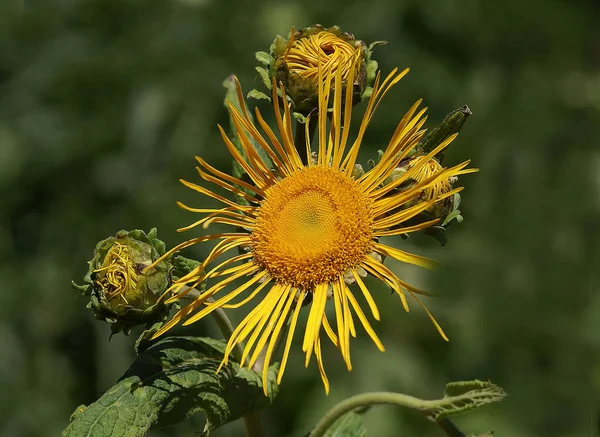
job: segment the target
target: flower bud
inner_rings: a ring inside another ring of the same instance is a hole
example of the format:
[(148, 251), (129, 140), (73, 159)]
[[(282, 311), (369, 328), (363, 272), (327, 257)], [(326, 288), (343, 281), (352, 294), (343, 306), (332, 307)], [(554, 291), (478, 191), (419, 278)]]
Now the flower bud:
[[(263, 52), (257, 53), (257, 59), (263, 63), (267, 69), (259, 67), (257, 69), (270, 89), (273, 77), (279, 83), (283, 83), (286, 91), (293, 103), (293, 111), (305, 116), (318, 107), (319, 61), (324, 78), (330, 77), (332, 82), (337, 72), (341, 69), (342, 79), (345, 88), (347, 81), (352, 73), (354, 104), (370, 94), (368, 85), (374, 80), (378, 63), (370, 59), (373, 47), (386, 42), (376, 42), (367, 47), (364, 42), (356, 39), (351, 33), (343, 32), (336, 26), (326, 28), (318, 24), (296, 32), (293, 29), (288, 40), (278, 35), (271, 46), (270, 54)], [(263, 93), (253, 92), (254, 97)]]
[(127, 335), (133, 326), (145, 324), (149, 325), (168, 316), (168, 308), (158, 300), (170, 285), (172, 266), (170, 260), (163, 260), (147, 272), (143, 270), (165, 253), (165, 244), (156, 238), (156, 229), (153, 229), (147, 234), (140, 230), (118, 232), (115, 237), (111, 237), (100, 242), (96, 246), (92, 260), (88, 262), (90, 268), (84, 278), (85, 286), (72, 285), (82, 294), (91, 298), (88, 307), (92, 308), (97, 319), (110, 323), (113, 334), (123, 330)]
[[(416, 156), (411, 158), (406, 162), (405, 167), (407, 171), (416, 166), (420, 167), (418, 171), (412, 177), (415, 183), (423, 181), (435, 175), (444, 169), (437, 159), (433, 158), (429, 159), (426, 163), (422, 163), (427, 159), (426, 156)], [(452, 184), (454, 181), (450, 179), (442, 179), (435, 183), (429, 185), (422, 190), (417, 202), (426, 202), (435, 199), (452, 190)], [(453, 209), (453, 197), (451, 196), (435, 203), (425, 211), (428, 219), (439, 218), (442, 223), (445, 218)]]

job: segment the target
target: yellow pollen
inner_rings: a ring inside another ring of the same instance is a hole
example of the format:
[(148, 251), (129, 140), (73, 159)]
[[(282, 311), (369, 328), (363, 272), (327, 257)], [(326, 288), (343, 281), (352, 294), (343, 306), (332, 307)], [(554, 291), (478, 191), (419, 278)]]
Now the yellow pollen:
[(251, 239), (255, 263), (267, 271), (276, 282), (283, 284), (291, 284), (298, 289), (312, 291), (317, 284), (334, 282), (345, 271), (358, 265), (371, 249), (373, 220), (371, 201), (360, 189), (358, 183), (343, 173), (326, 167), (314, 166), (300, 170), (266, 190), (265, 197), (261, 203)]

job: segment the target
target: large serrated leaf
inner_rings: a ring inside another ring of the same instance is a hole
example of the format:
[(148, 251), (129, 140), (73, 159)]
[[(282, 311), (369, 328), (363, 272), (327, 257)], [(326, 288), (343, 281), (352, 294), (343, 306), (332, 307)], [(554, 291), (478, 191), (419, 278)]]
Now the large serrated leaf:
[(206, 417), (205, 431), (211, 431), (252, 411), (266, 407), (275, 395), (277, 387), (274, 381), (277, 364), (269, 369), (269, 397), (264, 396), (260, 374), (241, 368), (235, 363), (223, 368), (216, 374), (225, 346), (225, 342), (207, 338), (185, 337), (169, 337), (153, 345), (142, 353), (122, 378), (97, 401), (85, 408), (80, 407), (63, 433), (63, 437), (110, 437), (114, 436), (141, 437), (149, 430), (178, 423), (202, 411)]
[(442, 418), (466, 412), (487, 404), (500, 401), (506, 396), (506, 392), (501, 388), (490, 382), (477, 380), (469, 381), (452, 382), (447, 384), (444, 397), (436, 407), (432, 408), (429, 412), (434, 419), (438, 420)]

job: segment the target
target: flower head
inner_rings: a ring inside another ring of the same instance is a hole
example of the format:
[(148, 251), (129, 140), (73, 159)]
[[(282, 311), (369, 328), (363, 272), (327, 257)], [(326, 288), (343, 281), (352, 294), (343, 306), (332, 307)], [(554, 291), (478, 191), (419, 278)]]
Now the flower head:
[[(330, 389), (322, 360), (322, 337), (328, 338), (341, 352), (347, 368), (351, 370), (350, 341), (361, 325), (380, 350), (385, 350), (356, 296), (361, 295), (366, 300), (371, 318), (379, 320), (379, 310), (371, 293), (363, 281), (365, 272), (383, 281), (398, 295), (404, 307), (408, 311), (407, 293), (424, 308), (444, 339), (446, 335), (417, 297), (420, 291), (400, 279), (382, 263), (383, 255), (411, 264), (429, 267), (430, 261), (380, 242), (381, 237), (403, 234), (426, 228), (438, 220), (406, 226), (406, 222), (439, 201), (453, 195), (459, 188), (445, 192), (437, 191), (431, 199), (404, 207), (440, 182), (453, 176), (474, 171), (466, 168), (468, 161), (451, 168), (440, 168), (406, 190), (396, 193), (394, 189), (423, 170), (429, 160), (453, 140), (454, 135), (391, 183), (382, 185), (424, 135), (425, 109), (419, 109), (420, 101), (414, 104), (400, 122), (378, 164), (367, 172), (355, 172), (355, 165), (364, 134), (381, 99), (408, 72), (395, 69), (383, 80), (378, 75), (356, 138), (349, 141), (352, 110), (352, 87), (358, 70), (351, 66), (344, 82), (344, 68), (318, 68), (318, 112), (316, 121), (309, 116), (305, 128), (317, 122), (316, 160), (303, 164), (296, 147), (305, 147), (311, 157), (312, 143), (293, 144), (291, 108), (286, 102), (282, 109), (273, 86), (273, 101), (278, 134), (273, 131), (256, 109), (257, 126), (253, 123), (243, 104), (243, 95), (237, 83), (241, 111), (230, 105), (235, 130), (245, 156), (239, 151), (221, 127), (222, 137), (228, 149), (250, 178), (250, 183), (223, 173), (197, 156), (201, 178), (245, 199), (243, 204), (228, 199), (206, 188), (186, 181), (181, 183), (200, 193), (218, 200), (225, 205), (220, 209), (199, 209), (180, 204), (184, 209), (209, 215), (181, 230), (218, 223), (234, 226), (233, 232), (199, 236), (177, 246), (172, 251), (210, 240), (219, 241), (199, 267), (177, 281), (167, 302), (179, 299), (200, 282), (209, 281), (205, 293), (179, 311), (155, 336), (160, 335), (179, 323), (191, 324), (218, 308), (236, 308), (247, 305), (252, 309), (234, 331), (228, 342), (223, 363), (227, 362), (235, 345), (245, 342), (241, 363), (251, 368), (263, 353), (263, 380), (285, 323), (289, 322), (278, 380), (279, 384), (284, 372), (302, 304), (310, 300), (310, 309), (302, 343), (306, 366), (314, 353), (326, 391)], [(258, 144), (268, 155), (276, 168), (273, 172), (258, 155), (253, 144)], [(333, 301), (335, 320), (330, 322), (325, 310), (328, 300)], [(216, 259), (233, 251), (235, 255), (215, 264)], [(329, 124), (326, 108), (333, 107)], [(280, 90), (285, 103), (285, 89), (281, 86)], [(241, 279), (241, 285), (232, 283)]]
[(295, 32), (293, 28), (288, 39), (278, 36), (271, 47), (271, 54), (262, 53), (257, 57), (264, 61), (270, 72), (259, 67), (259, 72), (268, 77), (265, 82), (270, 88), (271, 78), (275, 78), (277, 83), (283, 83), (287, 94), (293, 103), (295, 112), (306, 115), (318, 107), (319, 67), (323, 72), (323, 77), (334, 78), (339, 68), (344, 88), (352, 70), (352, 86), (350, 90), (355, 103), (360, 101), (368, 85), (375, 78), (373, 73), (376, 68), (376, 62), (370, 60), (372, 47), (367, 48), (363, 42), (354, 38), (352, 34), (342, 31), (336, 26), (325, 28), (319, 24)]
[[(126, 334), (133, 326), (156, 320), (167, 315), (168, 311), (158, 299), (170, 285), (171, 263), (166, 259), (159, 257), (165, 253), (164, 243), (156, 238), (156, 228), (146, 234), (140, 230), (118, 232), (115, 237), (111, 237), (98, 243), (94, 253), (94, 257), (89, 263), (89, 270), (84, 279), (86, 286), (74, 286), (83, 294), (91, 297), (90, 304), (97, 318), (111, 323), (113, 333), (123, 330)], [(153, 269), (144, 269), (154, 262)]]

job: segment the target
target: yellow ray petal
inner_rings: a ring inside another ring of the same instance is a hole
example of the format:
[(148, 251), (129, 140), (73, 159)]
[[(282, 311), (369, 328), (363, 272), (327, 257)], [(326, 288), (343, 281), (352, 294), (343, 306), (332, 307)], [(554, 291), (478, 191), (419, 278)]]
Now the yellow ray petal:
[(276, 322), (276, 324), (270, 336), (270, 340), (266, 352), (263, 367), (262, 380), (263, 378), (263, 387), (265, 395), (267, 395), (267, 375), (272, 355), (278, 342), (279, 336), (284, 323), (287, 321), (291, 306), (294, 300), (295, 290), (289, 288), (287, 294), (284, 307)]
[(263, 190), (240, 179), (218, 170), (206, 162), (205, 160), (198, 156), (195, 156), (195, 158), (202, 167), (207, 171), (211, 173), (215, 176), (226, 181), (236, 185), (240, 186), (261, 196), (264, 197), (265, 194)]
[(326, 313), (324, 313), (323, 316), (322, 320), (322, 324), (326, 333), (327, 337), (328, 336), (332, 343), (338, 347), (340, 347), (339, 341), (337, 336), (329, 323)]
[(405, 294), (401, 288), (397, 278), (393, 273), (382, 264), (376, 261), (367, 255), (361, 265), (365, 270), (384, 282), (398, 294), (401, 300), (403, 306), (406, 312), (409, 312), (409, 309)]
[(296, 327), (299, 314), (304, 298), (297, 298), (296, 303), (289, 326), (284, 351), (282, 356), (282, 360), (280, 366), (277, 377), (277, 383), (280, 384), (286, 367), (289, 355), (290, 348), (293, 338), (294, 332)]
[(375, 319), (379, 321), (380, 319), (380, 314), (377, 306), (371, 294), (358, 273), (354, 270), (352, 270), (352, 274), (364, 296), (370, 308), (372, 314)]
[(354, 311), (357, 315), (359, 319), (365, 330), (372, 340), (376, 345), (381, 352), (386, 351), (383, 345), (376, 334), (374, 330), (371, 326), (355, 298), (350, 291), (346, 288), (345, 292), (350, 303)]
[(271, 280), (270, 279), (266, 279), (258, 285), (253, 291), (251, 294), (241, 301), (233, 304), (225, 304), (221, 307), (231, 309), (239, 308), (245, 305), (257, 296), (260, 291), (268, 284), (269, 284)]
[(328, 379), (323, 365), (322, 358), (320, 339), (318, 336), (315, 341), (315, 354), (318, 366), (319, 371), (324, 385), (326, 395), (328, 395), (330, 388)]
[(400, 261), (407, 263), (412, 264), (430, 269), (432, 269), (437, 265), (434, 261), (428, 258), (406, 252), (380, 243), (373, 243), (374, 250), (378, 252), (394, 258)]
[(274, 310), (271, 312), (268, 323), (265, 327), (254, 349), (254, 353), (252, 355), (248, 364), (248, 368), (252, 368), (263, 351), (263, 350), (269, 339), (272, 335), (279, 319), (282, 315), (283, 310), (286, 304), (289, 300), (291, 286), (287, 285), (282, 287), (279, 298)]
[(307, 323), (302, 350), (306, 353), (305, 363), (305, 367), (307, 367), (311, 357), (314, 343), (318, 337), (321, 325), (322, 317), (325, 307), (327, 296), (327, 284), (318, 284), (313, 293), (313, 298)]
[(183, 324), (183, 326), (186, 326), (197, 321), (201, 319), (215, 310), (222, 307), (222, 305), (228, 302), (246, 290), (251, 286), (261, 279), (267, 272), (260, 272), (240, 286), (223, 297), (219, 299), (214, 302), (209, 303), (206, 307), (199, 312), (193, 316), (187, 319)]

